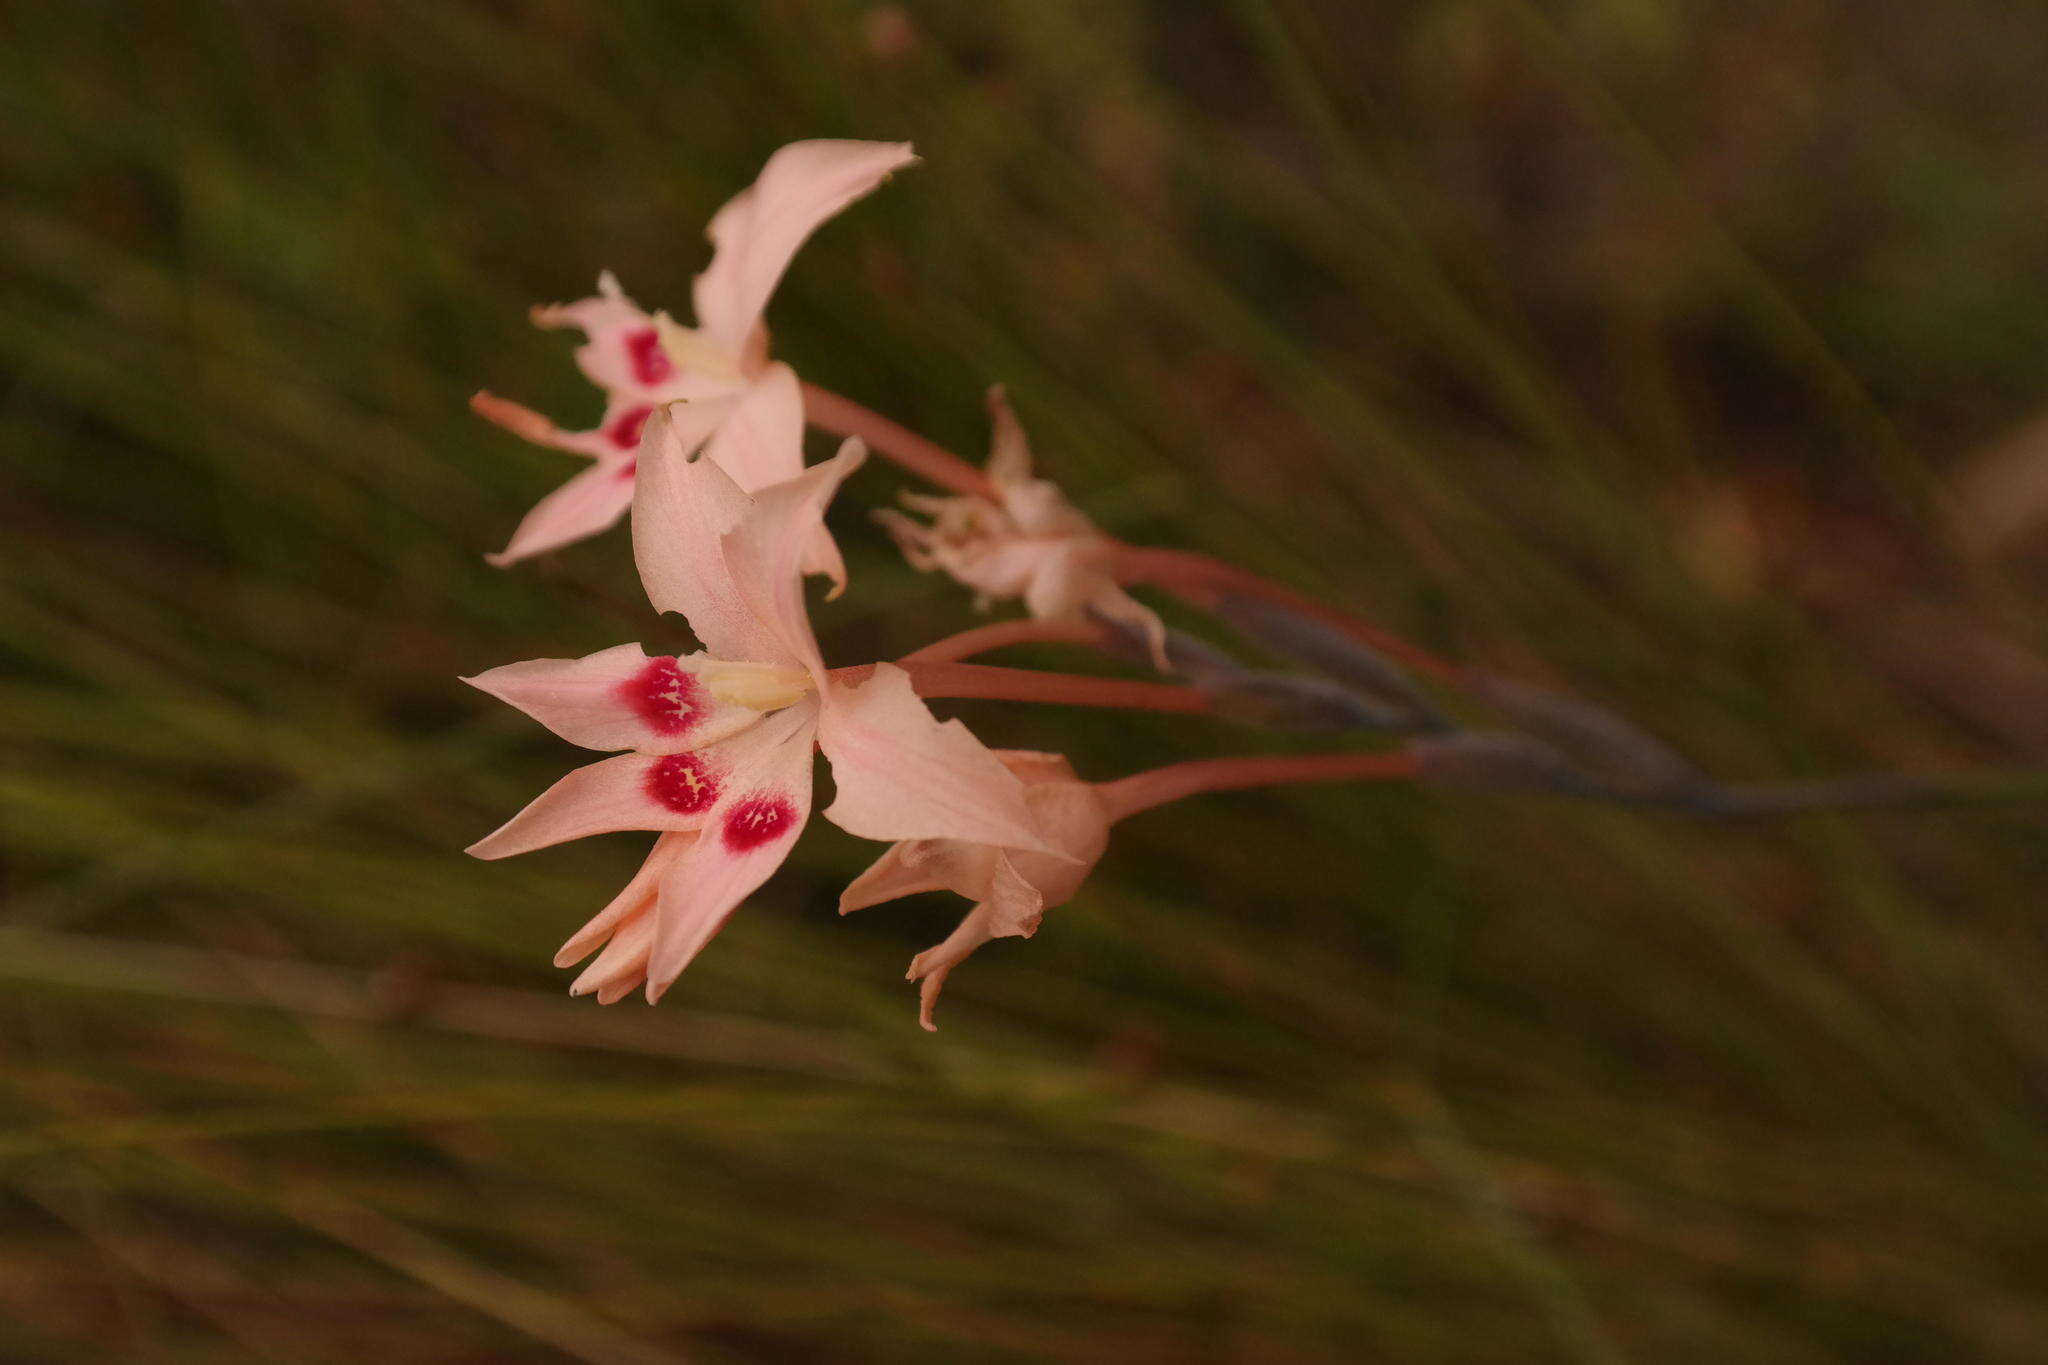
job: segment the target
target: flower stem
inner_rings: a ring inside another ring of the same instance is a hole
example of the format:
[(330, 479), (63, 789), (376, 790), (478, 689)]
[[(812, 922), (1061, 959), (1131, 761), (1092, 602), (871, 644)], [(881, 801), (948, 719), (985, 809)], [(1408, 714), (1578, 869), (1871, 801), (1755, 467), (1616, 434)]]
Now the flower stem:
[(1454, 685), (1463, 682), (1463, 668), (1366, 621), (1212, 556), (1186, 551), (1125, 545), (1119, 548), (1114, 576), (1123, 584), (1152, 584), (1201, 609), (1212, 609), (1226, 593), (1267, 600), (1322, 623), (1353, 638), (1423, 674)]
[(1195, 795), (1293, 783), (1404, 779), (1415, 776), (1419, 764), (1413, 753), (1404, 751), (1294, 756), (1253, 756), (1191, 761), (1158, 768), (1097, 785), (1115, 820)]
[(1025, 618), (997, 622), (969, 629), (928, 644), (902, 657), (902, 664), (955, 662), (979, 654), (1019, 644), (1044, 643), (1098, 644), (1104, 639), (1104, 630), (1092, 623), (1072, 621), (1047, 621)]
[[(1207, 713), (1210, 708), (1209, 698), (1194, 689), (1167, 684), (1112, 679), (952, 662), (919, 662), (907, 660), (902, 664), (919, 696), (926, 698), (986, 699), (1144, 710), (1186, 714)], [(834, 670), (834, 677), (855, 683), (861, 668)]]
[(995, 501), (997, 491), (984, 473), (939, 445), (864, 406), (838, 394), (807, 382), (802, 384), (805, 415), (811, 425), (842, 436), (859, 437), (874, 451), (923, 479), (957, 493)]

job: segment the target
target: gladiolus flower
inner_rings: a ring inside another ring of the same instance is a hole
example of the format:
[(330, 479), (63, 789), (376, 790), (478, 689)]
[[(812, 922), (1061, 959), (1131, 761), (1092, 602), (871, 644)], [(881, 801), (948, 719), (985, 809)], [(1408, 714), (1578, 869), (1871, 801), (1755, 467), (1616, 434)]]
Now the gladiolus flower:
[(1050, 481), (1033, 477), (1030, 447), (1000, 385), (987, 395), (993, 424), (992, 453), (986, 467), (997, 498), (904, 494), (905, 505), (932, 518), (927, 524), (893, 510), (876, 513), (912, 565), (920, 571), (942, 570), (976, 593), (976, 607), (985, 611), (992, 601), (1020, 597), (1031, 617), (1042, 620), (1081, 621), (1091, 614), (1138, 628), (1148, 640), (1155, 665), (1168, 672), (1164, 628), (1158, 617), (1124, 591), (1113, 576), (1118, 544), (1102, 532)]
[[(795, 477), (802, 469), (803, 408), (798, 378), (786, 364), (771, 363), (761, 315), (796, 251), (819, 226), (916, 159), (908, 144), (816, 139), (786, 145), (769, 158), (758, 179), (715, 214), (707, 231), (715, 254), (693, 285), (697, 327), (682, 327), (664, 314), (649, 314), (628, 298), (609, 271), (599, 276), (597, 294), (575, 302), (534, 308), (536, 326), (576, 328), (587, 338), (575, 353), (578, 366), (606, 395), (603, 419), (588, 431), (564, 431), (539, 413), (484, 392), (471, 401), (477, 413), (527, 439), (588, 457), (594, 464), (533, 507), (493, 562), (502, 566), (588, 537), (613, 526), (632, 503), (637, 454), (645, 426), (656, 409), (671, 402), (716, 403), (707, 453), (741, 488), (750, 491)], [(828, 575), (843, 588), (844, 563), (822, 528), (805, 553), (804, 571)]]
[(556, 963), (566, 966), (605, 946), (571, 990), (614, 1001), (643, 983), (656, 1001), (745, 898), (781, 864), (810, 815), (813, 747), (829, 758), (838, 792), (825, 816), (857, 836), (879, 840), (960, 839), (1045, 851), (1021, 781), (956, 720), (940, 724), (915, 694), (908, 673), (886, 662), (854, 677), (826, 672), (804, 605), (800, 565), (832, 494), (865, 457), (859, 441), (849, 441), (835, 457), (751, 495), (699, 450), (705, 434), (687, 403), (659, 410), (648, 423), (634, 519), (634, 552), (655, 608), (682, 612), (706, 651), (652, 659), (632, 644), (574, 660), (536, 660), (495, 669), (469, 680), (585, 748), (628, 751), (572, 772), (469, 852), (492, 859), (607, 830), (661, 831), (646, 864), (622, 893), (563, 946)]
[(933, 1031), (933, 1011), (946, 978), (954, 967), (992, 938), (1035, 934), (1044, 911), (1072, 899), (1105, 850), (1113, 815), (1096, 785), (1080, 780), (1063, 755), (1001, 750), (995, 754), (1024, 785), (1025, 798), (1047, 843), (1056, 853), (950, 838), (899, 841), (842, 893), (841, 914), (902, 897), (937, 890), (952, 890), (975, 903), (948, 939), (912, 959), (906, 979), (921, 982), (920, 1023)]

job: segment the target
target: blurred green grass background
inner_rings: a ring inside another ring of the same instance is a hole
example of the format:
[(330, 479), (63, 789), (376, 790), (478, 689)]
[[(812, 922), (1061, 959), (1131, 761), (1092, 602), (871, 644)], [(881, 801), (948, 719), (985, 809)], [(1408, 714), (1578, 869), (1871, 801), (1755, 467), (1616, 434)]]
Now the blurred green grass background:
[[(2036, 1361), (2048, 1357), (2048, 1028), (2042, 927), (2048, 820), (2024, 806), (1716, 825), (1553, 802), (1368, 789), (1221, 796), (1133, 821), (1078, 901), (959, 972), (927, 1037), (900, 971), (959, 911), (936, 898), (835, 918), (835, 892), (874, 850), (821, 823), (658, 1010), (568, 1000), (547, 957), (638, 862), (625, 835), (489, 866), (458, 852), (579, 757), (453, 679), (504, 661), (682, 638), (644, 606), (618, 533), (508, 573), (480, 558), (573, 462), (484, 428), (463, 406), (484, 385), (572, 421), (596, 411), (559, 338), (525, 326), (528, 303), (579, 296), (607, 266), (648, 306), (684, 306), (708, 215), (782, 142), (815, 135), (914, 140), (927, 162), (824, 230), (773, 305), (778, 350), (805, 374), (975, 455), (983, 385), (1006, 380), (1049, 471), (1118, 535), (1225, 554), (1466, 658), (1612, 702), (1726, 778), (2048, 761), (2041, 540), (2048, 361), (2048, 18), (2030, 7), (1481, 0), (734, 4), (208, 2), (0, 6), (0, 747), (0, 1209), (0, 1356), (10, 1360), (762, 1361)], [(835, 661), (888, 657), (974, 620), (962, 592), (906, 571), (863, 521), (902, 481), (874, 466), (835, 511), (856, 588), (817, 617)], [(1068, 751), (1087, 776), (1281, 742), (1224, 725), (961, 706), (990, 742)]]

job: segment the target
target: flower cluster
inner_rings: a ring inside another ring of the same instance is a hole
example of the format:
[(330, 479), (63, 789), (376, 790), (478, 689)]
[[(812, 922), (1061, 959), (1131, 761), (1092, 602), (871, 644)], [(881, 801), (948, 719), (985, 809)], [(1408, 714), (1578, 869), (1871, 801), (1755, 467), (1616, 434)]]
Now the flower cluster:
[[(1074, 898), (1123, 818), (1200, 793), (1292, 783), (1412, 778), (1446, 787), (1540, 792), (1715, 813), (1796, 809), (1925, 794), (1895, 782), (1723, 787), (1620, 716), (1557, 692), (1461, 668), (1372, 624), (1216, 559), (1177, 550), (1132, 548), (1102, 530), (1034, 469), (1030, 446), (1000, 387), (991, 390), (992, 451), (984, 471), (771, 359), (763, 314), (798, 249), (823, 223), (917, 160), (906, 144), (820, 140), (787, 145), (710, 222), (711, 259), (693, 286), (694, 326), (640, 308), (607, 272), (593, 297), (534, 310), (537, 325), (581, 332), (576, 363), (605, 396), (599, 424), (577, 432), (488, 392), (472, 401), (479, 414), (523, 437), (592, 461), (530, 511), (492, 562), (510, 564), (600, 533), (631, 511), (633, 554), (652, 607), (684, 617), (702, 649), (670, 657), (628, 643), (584, 657), (510, 663), (467, 680), (574, 744), (612, 755), (572, 771), (469, 851), (494, 859), (597, 833), (641, 830), (657, 836), (639, 873), (561, 947), (557, 966), (587, 962), (570, 989), (609, 1004), (639, 989), (657, 1001), (742, 903), (784, 861), (811, 815), (814, 752), (830, 763), (836, 797), (822, 815), (851, 834), (890, 845), (843, 893), (841, 913), (915, 894), (951, 890), (972, 903), (955, 932), (911, 961), (925, 1027), (947, 975), (985, 942), (1035, 933), (1045, 911)], [(982, 606), (1018, 599), (1027, 615), (966, 630), (895, 659), (828, 668), (805, 604), (809, 575), (845, 589), (846, 569), (823, 514), (871, 449), (945, 492), (904, 494), (909, 511), (876, 513), (914, 567), (954, 577)], [(1395, 750), (1199, 759), (1095, 784), (1056, 754), (993, 750), (925, 704), (945, 696), (1210, 714), (1260, 725), (1403, 736)], [(974, 654), (1027, 642), (1090, 646), (1176, 681), (1089, 677), (964, 663)], [(1137, 584), (1162, 591), (1307, 673), (1256, 667), (1172, 629), (1126, 590)], [(1442, 688), (1498, 719), (1490, 728), (1464, 728), (1432, 693)], [(805, 467), (807, 426), (848, 438), (830, 459)]]
[(656, 1001), (738, 907), (784, 860), (810, 817), (813, 750), (829, 761), (837, 796), (823, 816), (853, 834), (893, 845), (849, 893), (844, 909), (921, 890), (952, 888), (978, 901), (957, 933), (912, 965), (926, 983), (924, 1023), (945, 972), (987, 938), (1033, 932), (1042, 909), (1070, 897), (1107, 841), (1107, 820), (1075, 818), (1093, 792), (1054, 757), (992, 753), (957, 721), (939, 722), (897, 663), (827, 670), (807, 614), (802, 582), (811, 573), (845, 586), (844, 563), (823, 522), (827, 503), (866, 457), (856, 438), (823, 464), (803, 466), (803, 394), (793, 369), (770, 360), (762, 313), (797, 249), (820, 224), (916, 159), (905, 145), (817, 140), (784, 147), (711, 222), (712, 262), (696, 279), (694, 329), (638, 307), (606, 272), (594, 297), (535, 310), (536, 324), (579, 329), (578, 367), (605, 395), (605, 414), (594, 429), (568, 432), (534, 411), (485, 393), (472, 406), (516, 434), (589, 458), (593, 465), (535, 506), (492, 562), (505, 565), (604, 531), (632, 508), (635, 561), (654, 609), (682, 614), (704, 649), (684, 656), (652, 656), (630, 643), (582, 657), (506, 664), (467, 680), (574, 744), (615, 755), (572, 771), (468, 851), (495, 859), (598, 833), (642, 829), (659, 835), (638, 875), (561, 947), (558, 966), (592, 958), (570, 988), (609, 1004), (639, 988)]

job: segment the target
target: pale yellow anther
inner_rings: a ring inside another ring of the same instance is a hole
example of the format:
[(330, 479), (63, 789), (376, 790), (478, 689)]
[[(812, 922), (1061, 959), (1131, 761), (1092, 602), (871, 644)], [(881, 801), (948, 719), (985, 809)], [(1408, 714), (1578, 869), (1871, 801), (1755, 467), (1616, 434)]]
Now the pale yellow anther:
[(704, 338), (700, 332), (677, 323), (667, 312), (661, 311), (652, 316), (661, 349), (680, 370), (697, 373), (714, 379), (738, 382), (743, 376), (738, 359)]
[(714, 698), (722, 702), (764, 712), (782, 709), (800, 700), (812, 690), (812, 678), (805, 669), (789, 665), (712, 660), (703, 664), (699, 675)]

